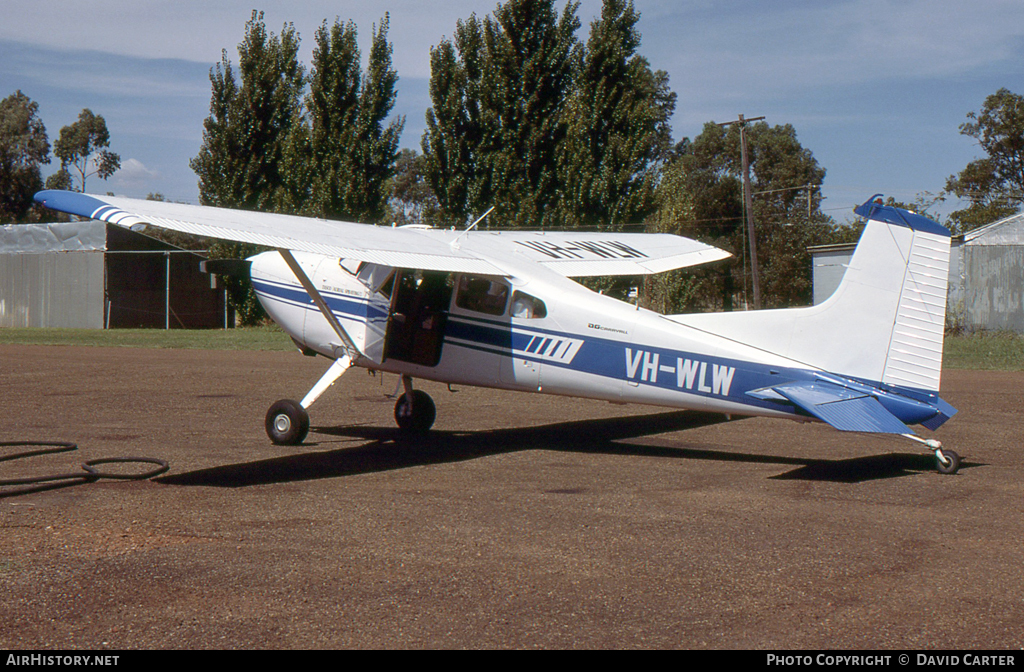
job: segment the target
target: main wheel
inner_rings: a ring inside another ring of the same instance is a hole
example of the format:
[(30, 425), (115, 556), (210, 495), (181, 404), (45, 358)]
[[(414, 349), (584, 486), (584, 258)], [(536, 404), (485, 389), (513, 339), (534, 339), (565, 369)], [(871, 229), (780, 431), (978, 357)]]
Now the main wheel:
[(430, 396), (421, 390), (414, 390), (412, 407), (410, 410), (405, 393), (401, 395), (396, 403), (394, 412), (395, 420), (402, 431), (410, 433), (425, 433), (431, 428), (436, 416), (436, 408)]
[(309, 429), (309, 416), (299, 403), (288, 399), (276, 401), (269, 409), (265, 421), (266, 433), (274, 444), (283, 445), (298, 445), (305, 439)]
[(941, 452), (946, 461), (945, 462), (936, 455), (937, 470), (943, 474), (955, 474), (960, 467), (961, 461), (960, 457), (955, 451), (943, 449)]

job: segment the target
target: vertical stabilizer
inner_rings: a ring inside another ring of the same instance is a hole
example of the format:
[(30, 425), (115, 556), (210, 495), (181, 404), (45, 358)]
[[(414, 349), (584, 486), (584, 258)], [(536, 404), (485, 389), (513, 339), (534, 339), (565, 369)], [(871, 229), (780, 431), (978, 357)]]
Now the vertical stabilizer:
[(922, 216), (874, 201), (874, 197), (854, 211), (869, 220), (840, 284), (833, 295), (816, 307), (697, 315), (669, 316), (673, 320), (767, 352), (779, 355), (811, 367), (856, 378), (928, 391), (939, 390), (948, 275), (950, 233), (944, 227)]

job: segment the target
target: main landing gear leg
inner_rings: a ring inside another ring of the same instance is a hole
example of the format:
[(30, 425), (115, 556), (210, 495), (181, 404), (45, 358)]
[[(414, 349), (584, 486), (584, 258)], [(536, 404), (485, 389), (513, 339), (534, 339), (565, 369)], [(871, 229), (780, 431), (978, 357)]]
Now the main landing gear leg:
[(283, 399), (274, 403), (268, 410), (265, 421), (265, 429), (272, 442), (279, 445), (296, 445), (302, 443), (309, 431), (309, 416), (307, 410), (351, 365), (352, 358), (346, 354), (334, 361), (327, 371), (300, 402), (289, 399)]
[(955, 474), (959, 470), (961, 462), (960, 456), (954, 451), (947, 449), (942, 449), (942, 445), (940, 441), (929, 439), (923, 439), (912, 434), (904, 434), (903, 436), (924, 444), (934, 451), (936, 458), (936, 466), (939, 473), (946, 474)]
[(411, 434), (424, 434), (431, 428), (436, 416), (436, 409), (434, 403), (428, 394), (420, 390), (413, 390), (412, 379), (409, 375), (402, 375), (402, 382), (404, 392), (397, 400), (394, 411), (395, 420), (402, 431)]

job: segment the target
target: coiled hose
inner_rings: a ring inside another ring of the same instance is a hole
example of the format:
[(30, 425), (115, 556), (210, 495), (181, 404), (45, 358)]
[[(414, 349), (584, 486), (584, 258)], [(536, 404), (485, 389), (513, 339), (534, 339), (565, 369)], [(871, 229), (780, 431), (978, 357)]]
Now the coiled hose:
[[(27, 486), (10, 489), (0, 490), (0, 499), (13, 496), (71, 486), (83, 483), (93, 482), (102, 478), (125, 480), (142, 480), (154, 477), (169, 470), (169, 465), (166, 461), (155, 458), (135, 457), (115, 457), (90, 460), (81, 465), (85, 473), (80, 472), (19, 479), (0, 479), (0, 489), (12, 486)], [(0, 463), (40, 455), (77, 451), (77, 445), (69, 442), (0, 442), (0, 448), (24, 446), (32, 449), (0, 457)], [(117, 474), (101, 472), (95, 466), (112, 463), (144, 463), (157, 465), (156, 468), (140, 474)]]

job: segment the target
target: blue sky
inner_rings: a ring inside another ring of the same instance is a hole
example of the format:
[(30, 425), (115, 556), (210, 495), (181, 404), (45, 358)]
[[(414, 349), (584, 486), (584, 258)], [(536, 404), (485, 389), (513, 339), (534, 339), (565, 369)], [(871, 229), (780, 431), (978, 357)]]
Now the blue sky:
[[(641, 14), (642, 52), (654, 68), (666, 70), (679, 100), (672, 125), (676, 139), (698, 135), (705, 122), (765, 115), (768, 124), (793, 124), (800, 140), (827, 170), (824, 209), (840, 221), (851, 219), (850, 209), (878, 191), (910, 202), (919, 192), (940, 192), (947, 177), (981, 154), (974, 141), (959, 134), (958, 126), (1001, 86), (1024, 94), (1024, 3), (1019, 0), (829, 0), (777, 2), (634, 0)], [(209, 71), (225, 48), (233, 62), (253, 1), (39, 0), (29, 3), (6, 0), (0, 32), (0, 97), (19, 89), (38, 103), (51, 140), (86, 107), (105, 117), (123, 168), (105, 183), (93, 178), (87, 190), (139, 197), (157, 191), (174, 200), (197, 202), (198, 188), (188, 162), (199, 150), (210, 98)], [(277, 34), (286, 21), (293, 23), (303, 40), (302, 61), (310, 64), (314, 31), (324, 19), (355, 20), (365, 56), (374, 24), (390, 11), (390, 35), (400, 79), (397, 113), (407, 116), (402, 146), (419, 149), (428, 99), (429, 49), (453, 33), (457, 19), (493, 12), (495, 0), (387, 1), (336, 1), (261, 2), (268, 28)], [(600, 11), (601, 0), (584, 0), (579, 10), (581, 40)], [(936, 214), (956, 210), (957, 202), (946, 202)]]

